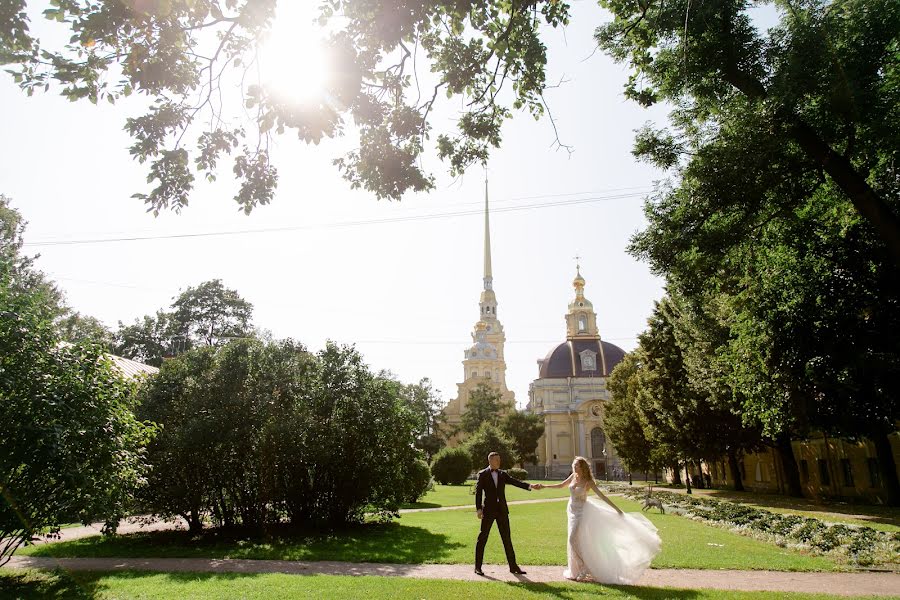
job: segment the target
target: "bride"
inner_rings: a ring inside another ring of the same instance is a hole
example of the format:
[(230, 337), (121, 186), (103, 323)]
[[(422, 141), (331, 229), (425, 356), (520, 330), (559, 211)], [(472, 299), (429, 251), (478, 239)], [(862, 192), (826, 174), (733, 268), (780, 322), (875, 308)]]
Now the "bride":
[[(572, 465), (573, 473), (563, 482), (553, 485), (534, 486), (536, 489), (569, 487), (570, 495), (567, 511), (568, 518), (567, 569), (563, 572), (566, 579), (583, 580), (590, 576), (594, 581), (611, 584), (632, 584), (637, 581), (661, 549), (661, 542), (655, 526), (645, 517), (639, 513), (625, 514), (603, 494), (593, 479), (589, 464), (584, 457), (576, 457)], [(594, 491), (606, 504), (588, 500), (589, 490)]]

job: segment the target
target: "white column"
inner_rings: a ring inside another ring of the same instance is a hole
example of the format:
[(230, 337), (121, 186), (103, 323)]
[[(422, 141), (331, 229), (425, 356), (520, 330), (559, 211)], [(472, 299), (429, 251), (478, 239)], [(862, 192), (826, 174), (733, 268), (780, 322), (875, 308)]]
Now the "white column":
[(584, 419), (582, 414), (576, 412), (576, 416), (578, 419), (577, 427), (578, 435), (579, 451), (579, 455), (586, 457), (585, 431), (584, 430)]

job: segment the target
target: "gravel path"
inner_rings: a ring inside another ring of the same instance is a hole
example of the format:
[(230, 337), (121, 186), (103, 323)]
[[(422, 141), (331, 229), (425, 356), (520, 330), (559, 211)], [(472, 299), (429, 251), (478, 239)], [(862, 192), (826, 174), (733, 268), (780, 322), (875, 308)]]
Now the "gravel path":
[[(562, 566), (525, 566), (528, 575), (514, 576), (504, 567), (488, 565), (484, 568), (486, 577), (475, 576), (472, 565), (410, 565), (324, 561), (318, 562), (263, 560), (166, 558), (141, 559), (91, 558), (57, 558), (14, 556), (5, 568), (64, 569), (74, 571), (124, 571), (266, 573), (282, 573), (302, 575), (345, 575), (447, 579), (467, 581), (562, 582)], [(649, 569), (636, 585), (654, 587), (755, 591), (816, 592), (850, 596), (887, 596), (900, 594), (900, 573), (813, 573), (758, 571)]]

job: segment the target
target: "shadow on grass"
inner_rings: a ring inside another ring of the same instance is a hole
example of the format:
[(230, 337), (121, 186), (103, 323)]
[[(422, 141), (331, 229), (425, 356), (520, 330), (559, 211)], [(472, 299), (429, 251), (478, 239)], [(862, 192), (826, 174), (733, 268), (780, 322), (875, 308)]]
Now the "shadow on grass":
[(436, 561), (446, 557), (464, 544), (449, 541), (448, 536), (431, 532), (424, 528), (395, 523), (358, 525), (329, 532), (309, 532), (283, 528), (261, 535), (238, 529), (212, 529), (195, 536), (185, 531), (142, 532), (118, 536), (85, 538), (35, 547), (29, 554), (35, 556), (68, 557), (161, 558), (221, 558), (371, 562), (410, 564)]
[[(701, 594), (695, 591), (665, 588), (639, 587), (635, 586), (604, 585), (593, 583), (578, 583), (577, 597), (581, 597), (594, 595), (603, 596), (605, 589), (614, 589), (628, 594), (632, 597), (643, 600), (684, 599), (698, 598)], [(550, 597), (556, 597), (568, 600), (573, 597), (573, 591), (569, 588), (562, 588), (544, 583), (517, 582), (519, 583), (507, 583), (511, 587), (518, 588)]]
[(0, 572), (0, 598), (12, 598), (24, 600), (41, 599), (70, 599), (77, 600), (96, 598), (99, 592), (95, 576), (80, 577), (76, 574), (71, 574), (62, 570), (48, 572), (34, 571), (24, 571)]

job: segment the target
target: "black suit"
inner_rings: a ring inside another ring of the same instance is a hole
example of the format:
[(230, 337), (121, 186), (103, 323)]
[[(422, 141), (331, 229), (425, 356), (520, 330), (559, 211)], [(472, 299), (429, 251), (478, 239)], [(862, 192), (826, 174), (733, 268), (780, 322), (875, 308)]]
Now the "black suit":
[(478, 472), (475, 495), (476, 510), (483, 510), (481, 528), (476, 544), (475, 567), (480, 570), (482, 566), (484, 551), (492, 525), (496, 521), (501, 537), (510, 569), (518, 568), (510, 536), (510, 530), (508, 514), (508, 507), (505, 495), (505, 485), (509, 484), (522, 489), (530, 490), (530, 485), (515, 479), (502, 470), (497, 470), (497, 482), (495, 486), (490, 467)]

